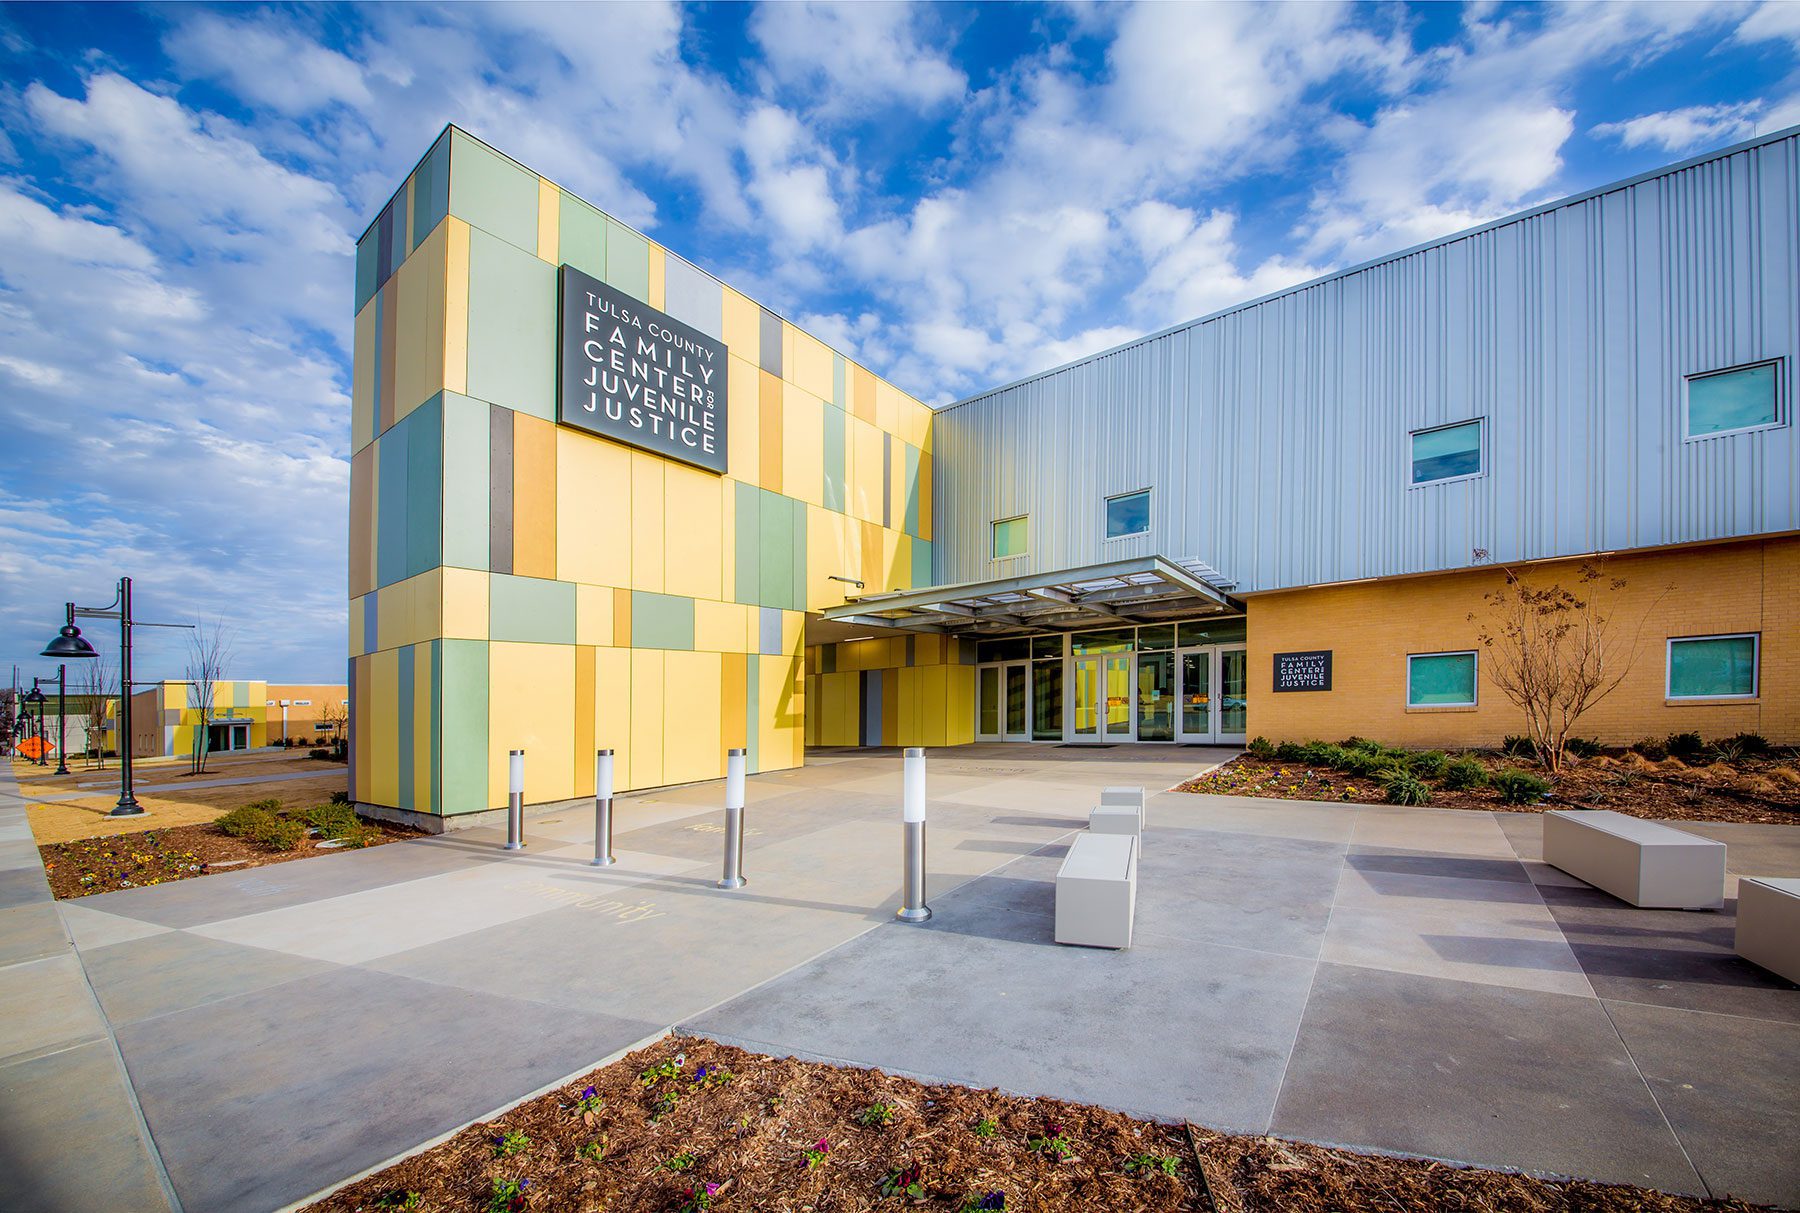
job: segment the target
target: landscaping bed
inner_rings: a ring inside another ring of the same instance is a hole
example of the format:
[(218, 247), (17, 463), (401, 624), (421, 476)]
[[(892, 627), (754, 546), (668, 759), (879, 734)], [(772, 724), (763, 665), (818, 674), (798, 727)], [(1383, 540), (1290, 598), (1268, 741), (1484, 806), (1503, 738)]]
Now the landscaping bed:
[(1404, 751), (1355, 737), (1339, 743), (1269, 744), (1258, 739), (1245, 754), (1180, 786), (1181, 791), (1289, 799), (1422, 804), (1430, 807), (1525, 812), (1564, 808), (1608, 809), (1643, 818), (1800, 825), (1800, 754), (1734, 738), (1708, 745), (1690, 734), (1614, 749), (1583, 744), (1552, 777), (1525, 756), (1493, 751)]
[(240, 808), (212, 823), (181, 825), (45, 845), (39, 848), (54, 897), (70, 898), (170, 882), (223, 871), (234, 871), (385, 843), (416, 835), (400, 827), (357, 819), (346, 805), (321, 805), (306, 809), (284, 809), (275, 801)]
[(694, 1037), (671, 1036), (344, 1188), (308, 1208), (310, 1213), (384, 1209), (609, 1211), (782, 1210), (796, 1213), (911, 1208), (942, 1210), (1216, 1210), (1220, 1213), (1426, 1212), (1447, 1209), (1584, 1213), (1754, 1209), (1737, 1201), (1707, 1202), (1638, 1189), (1580, 1182), (1557, 1183), (1511, 1174), (1201, 1131), (1084, 1105), (949, 1085), (929, 1085), (871, 1070), (771, 1058)]

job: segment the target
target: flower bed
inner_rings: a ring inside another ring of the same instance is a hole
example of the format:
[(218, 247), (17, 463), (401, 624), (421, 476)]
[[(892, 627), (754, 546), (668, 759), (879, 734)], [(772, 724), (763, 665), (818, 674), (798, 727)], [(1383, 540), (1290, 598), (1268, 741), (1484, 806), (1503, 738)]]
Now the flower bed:
[(977, 1210), (1196, 1210), (1424, 1213), (1448, 1208), (1603, 1213), (1752, 1209), (1741, 1202), (1704, 1202), (1636, 1189), (1587, 1183), (1561, 1184), (1510, 1174), (1204, 1132), (1089, 1106), (906, 1080), (882, 1072), (770, 1058), (698, 1038), (672, 1036), (357, 1182), (310, 1206), (309, 1213), (386, 1209), (498, 1211), (802, 1210), (829, 1211), (917, 1208), (960, 1213)]

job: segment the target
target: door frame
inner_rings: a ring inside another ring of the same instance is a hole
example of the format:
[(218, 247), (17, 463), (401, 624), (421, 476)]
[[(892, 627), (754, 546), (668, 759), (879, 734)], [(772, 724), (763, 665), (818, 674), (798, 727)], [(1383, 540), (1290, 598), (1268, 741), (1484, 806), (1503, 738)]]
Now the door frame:
[[(1093, 653), (1065, 658), (1064, 697), (1065, 705), (1064, 744), (1120, 744), (1136, 742), (1137, 655), (1134, 650), (1117, 652)], [(1126, 730), (1122, 733), (1109, 730), (1106, 721), (1105, 669), (1107, 661), (1120, 660), (1125, 662), (1129, 679), (1126, 694), (1128, 705)], [(1079, 684), (1078, 668), (1083, 663), (1093, 663), (1098, 671), (1094, 680), (1096, 723), (1095, 734), (1086, 736), (1076, 735), (1073, 716), (1077, 705), (1075, 689)]]
[[(1220, 723), (1224, 699), (1223, 676), (1224, 655), (1229, 652), (1247, 653), (1247, 645), (1242, 640), (1215, 644), (1183, 647), (1176, 650), (1176, 685), (1177, 705), (1176, 740), (1178, 744), (1197, 745), (1243, 745), (1248, 732), (1226, 733), (1221, 730)], [(1209, 730), (1205, 735), (1188, 733), (1183, 728), (1184, 717), (1183, 702), (1187, 691), (1184, 658), (1198, 654), (1205, 654), (1208, 682), (1208, 718)], [(1247, 669), (1245, 696), (1247, 700)]]
[[(1032, 663), (1028, 658), (981, 663), (976, 666), (975, 738), (976, 742), (1023, 742), (1032, 740)], [(1025, 699), (1022, 732), (1010, 732), (1007, 728), (1006, 710), (1007, 704), (1007, 683), (1009, 671), (1017, 670), (1023, 678)], [(981, 733), (982, 717), (981, 687), (983, 674), (990, 670), (994, 671), (998, 695), (995, 720), (997, 732)]]

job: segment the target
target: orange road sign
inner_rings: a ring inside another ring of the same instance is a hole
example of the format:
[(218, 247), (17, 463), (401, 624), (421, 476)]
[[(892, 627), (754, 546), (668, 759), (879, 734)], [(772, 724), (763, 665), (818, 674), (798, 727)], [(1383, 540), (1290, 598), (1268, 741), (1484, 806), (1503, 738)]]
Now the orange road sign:
[(55, 753), (57, 748), (53, 742), (33, 736), (25, 738), (17, 743), (15, 748), (20, 755), (33, 761), (39, 760)]

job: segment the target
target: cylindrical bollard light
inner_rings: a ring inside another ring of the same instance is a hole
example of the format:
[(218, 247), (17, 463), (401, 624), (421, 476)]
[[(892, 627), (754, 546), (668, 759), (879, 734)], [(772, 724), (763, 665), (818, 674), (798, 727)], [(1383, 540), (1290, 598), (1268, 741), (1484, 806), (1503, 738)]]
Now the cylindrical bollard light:
[(614, 751), (609, 748), (596, 751), (595, 782), (595, 850), (591, 866), (610, 866), (616, 862), (612, 852), (613, 831)]
[(524, 784), (524, 749), (509, 751), (509, 792), (507, 825), (508, 837), (504, 849), (509, 850), (524, 849), (523, 828)]
[(904, 839), (901, 905), (896, 916), (901, 921), (917, 923), (930, 919), (933, 913), (926, 903), (926, 810), (926, 761), (924, 748), (910, 747), (904, 751), (902, 812)]
[(741, 748), (728, 750), (725, 796), (726, 826), (722, 877), (717, 886), (726, 889), (740, 888), (748, 882), (742, 872), (746, 750)]

